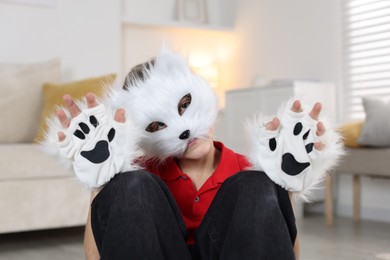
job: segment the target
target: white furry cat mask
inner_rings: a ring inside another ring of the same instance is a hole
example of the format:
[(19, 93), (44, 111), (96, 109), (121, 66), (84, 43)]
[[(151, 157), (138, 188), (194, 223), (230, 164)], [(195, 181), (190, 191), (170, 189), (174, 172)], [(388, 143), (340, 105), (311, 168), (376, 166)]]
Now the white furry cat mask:
[(218, 110), (216, 97), (207, 81), (192, 72), (183, 57), (163, 48), (153, 62), (142, 68), (142, 78), (134, 78), (134, 75), (128, 75), (125, 82), (126, 90), (115, 90), (110, 98), (114, 107), (125, 108), (127, 114), (131, 114), (135, 125), (143, 134), (139, 144), (146, 157), (153, 157), (162, 160), (170, 156), (181, 156), (185, 151), (189, 142), (195, 138), (205, 139), (210, 138), (209, 133), (215, 122)]

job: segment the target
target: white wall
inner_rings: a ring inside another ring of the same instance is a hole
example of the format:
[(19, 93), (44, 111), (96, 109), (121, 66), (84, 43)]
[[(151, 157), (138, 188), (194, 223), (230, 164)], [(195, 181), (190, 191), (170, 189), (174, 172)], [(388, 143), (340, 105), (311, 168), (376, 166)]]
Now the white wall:
[(48, 7), (36, 5), (16, 4), (0, 1), (0, 62), (26, 62), (43, 61), (55, 57), (60, 57), (62, 62), (62, 80), (65, 81), (101, 75), (111, 72), (120, 72), (121, 61), (120, 56), (120, 26), (119, 22), (120, 0), (57, 0), (57, 4), (53, 7)]
[(339, 0), (296, 0), (292, 1), (278, 0), (263, 0), (259, 1), (239, 0), (240, 5), (237, 23), (237, 37), (240, 41), (238, 45), (239, 53), (237, 60), (239, 75), (238, 86), (249, 86), (254, 75), (259, 75), (269, 80), (278, 78), (287, 79), (291, 78), (324, 80), (339, 83), (340, 76), (339, 71), (341, 67), (340, 50), (341, 46), (340, 35)]

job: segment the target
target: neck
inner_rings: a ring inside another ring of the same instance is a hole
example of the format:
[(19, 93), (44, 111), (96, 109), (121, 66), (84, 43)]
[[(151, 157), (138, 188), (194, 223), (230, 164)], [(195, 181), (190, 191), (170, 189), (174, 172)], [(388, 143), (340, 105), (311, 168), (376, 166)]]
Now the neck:
[(213, 173), (219, 163), (220, 157), (221, 152), (212, 145), (208, 153), (203, 157), (198, 159), (178, 158), (177, 162), (182, 171), (188, 175), (192, 180), (196, 188), (199, 189), (203, 184)]
[(216, 159), (215, 157), (217, 149), (215, 149), (214, 145), (212, 145), (209, 151), (206, 155), (201, 158), (194, 159), (182, 158), (178, 158), (178, 162), (181, 168), (190, 169), (194, 169), (194, 168), (198, 169), (207, 168), (214, 168), (216, 163)]

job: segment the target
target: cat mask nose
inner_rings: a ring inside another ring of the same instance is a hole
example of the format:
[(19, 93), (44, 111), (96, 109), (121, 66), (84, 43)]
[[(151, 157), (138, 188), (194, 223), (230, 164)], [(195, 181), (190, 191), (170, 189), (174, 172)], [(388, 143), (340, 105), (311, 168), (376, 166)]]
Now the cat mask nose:
[(179, 139), (184, 140), (189, 138), (190, 134), (190, 130), (186, 130), (180, 134)]

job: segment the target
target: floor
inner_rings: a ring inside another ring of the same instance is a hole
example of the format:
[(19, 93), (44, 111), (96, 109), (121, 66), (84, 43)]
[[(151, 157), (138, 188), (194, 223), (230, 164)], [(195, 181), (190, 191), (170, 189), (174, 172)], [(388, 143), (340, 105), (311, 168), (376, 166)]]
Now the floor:
[(298, 223), (301, 240), (301, 260), (323, 260), (327, 259), (348, 260), (367, 260), (372, 259), (381, 260), (390, 260), (390, 223), (384, 223), (367, 221), (363, 221), (359, 224), (354, 224), (352, 220), (348, 218), (336, 218), (334, 227), (330, 228), (326, 227), (325, 220), (323, 216), (314, 215), (314, 216), (305, 217), (304, 221)]
[[(371, 259), (380, 260), (390, 260), (390, 223), (383, 223), (364, 221), (359, 225), (354, 225), (350, 219), (342, 218), (336, 218), (334, 228), (326, 228), (323, 216), (315, 215), (305, 216), (304, 221), (298, 222), (300, 235), (301, 251), (301, 260), (326, 260), (330, 259), (335, 260), (357, 260), (362, 259), (367, 260)], [(53, 230), (4, 235), (0, 235), (0, 260), (19, 260), (23, 259), (36, 260), (50, 260), (54, 259), (59, 260), (71, 260), (84, 259), (82, 244), (83, 228), (68, 228), (70, 229)]]

